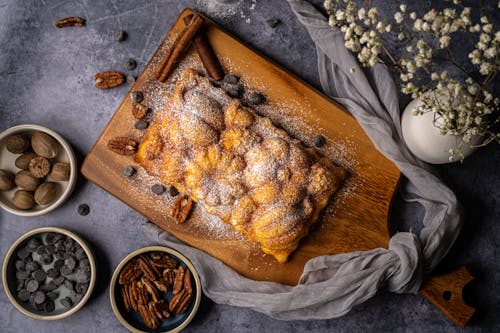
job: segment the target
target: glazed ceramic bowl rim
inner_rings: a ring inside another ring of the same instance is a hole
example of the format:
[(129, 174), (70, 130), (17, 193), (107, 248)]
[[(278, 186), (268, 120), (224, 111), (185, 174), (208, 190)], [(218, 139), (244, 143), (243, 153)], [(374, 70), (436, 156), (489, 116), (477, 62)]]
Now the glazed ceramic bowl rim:
[[(11, 246), (5, 255), (2, 267), (2, 277), (4, 290), (9, 300), (14, 306), (18, 310), (29, 317), (40, 320), (56, 320), (65, 318), (77, 312), (83, 307), (90, 297), (94, 288), (96, 280), (96, 268), (95, 259), (92, 250), (82, 238), (69, 230), (57, 227), (43, 227), (41, 228), (37, 228), (27, 232), (18, 238)], [(28, 310), (16, 300), (9, 287), (7, 279), (7, 271), (9, 263), (14, 257), (16, 249), (25, 241), (32, 236), (43, 233), (47, 233), (49, 232), (60, 233), (72, 238), (83, 248), (89, 260), (91, 271), (91, 276), (88, 288), (84, 296), (77, 305), (62, 313), (55, 315), (48, 315), (46, 316), (35, 313)]]
[(0, 207), (15, 215), (28, 217), (39, 216), (50, 212), (58, 207), (67, 200), (73, 191), (76, 184), (77, 176), (78, 172), (76, 158), (73, 150), (69, 143), (60, 135), (51, 129), (39, 125), (31, 124), (24, 124), (11, 127), (0, 133), (0, 141), (10, 135), (20, 133), (24, 131), (41, 131), (51, 136), (59, 142), (63, 148), (68, 158), (70, 166), (70, 177), (65, 187), (63, 192), (56, 201), (44, 208), (39, 210), (24, 210), (16, 209), (7, 205), (0, 200)]
[(117, 283), (119, 274), (125, 265), (133, 258), (141, 254), (149, 252), (165, 252), (173, 255), (180, 259), (190, 270), (195, 281), (196, 295), (194, 306), (187, 318), (178, 326), (173, 329), (165, 332), (174, 333), (179, 332), (187, 326), (194, 317), (199, 307), (201, 300), (201, 282), (197, 271), (189, 259), (175, 249), (164, 246), (147, 246), (136, 250), (127, 255), (118, 265), (114, 271), (111, 279), (110, 292), (110, 300), (113, 311), (115, 315), (122, 325), (132, 332), (137, 333), (147, 333), (149, 332), (140, 330), (128, 323), (122, 315), (118, 308), (115, 297), (115, 290), (118, 285)]

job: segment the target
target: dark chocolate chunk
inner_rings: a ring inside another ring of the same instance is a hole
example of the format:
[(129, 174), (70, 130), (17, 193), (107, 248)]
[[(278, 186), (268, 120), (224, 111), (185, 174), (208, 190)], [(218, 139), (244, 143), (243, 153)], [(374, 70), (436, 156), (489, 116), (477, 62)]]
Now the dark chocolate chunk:
[(266, 19), (266, 23), (270, 28), (275, 29), (281, 22), (282, 21), (276, 18), (271, 18), (267, 20)]
[(32, 273), (32, 277), (38, 281), (39, 282), (44, 282), (47, 276), (44, 270), (42, 269), (37, 269)]
[(90, 270), (87, 270), (83, 268), (79, 268), (76, 273), (76, 278), (77, 282), (84, 283), (89, 282), (91, 274), (90, 275)]
[(143, 130), (147, 128), (149, 126), (148, 122), (145, 121), (141, 119), (135, 122), (134, 127), (139, 130)]
[(68, 267), (69, 266), (65, 265), (60, 268), (60, 273), (63, 275), (67, 276), (73, 273), (73, 270)]
[(24, 289), (23, 289), (19, 291), (17, 295), (18, 299), (22, 302), (27, 302), (29, 300), (30, 296), (30, 292), (28, 290)]
[(75, 304), (79, 303), (84, 296), (85, 295), (81, 293), (77, 293), (75, 297), (75, 302), (74, 302)]
[(57, 251), (64, 249), (64, 241), (65, 240), (61, 239), (59, 240), (54, 244), (56, 248), (56, 252)]
[(151, 191), (156, 194), (159, 195), (163, 194), (165, 191), (166, 190), (164, 186), (160, 184), (156, 184), (151, 187)]
[(143, 98), (144, 97), (142, 92), (138, 91), (135, 91), (130, 94), (130, 96), (132, 101), (136, 103), (138, 103), (142, 102)]
[(66, 250), (67, 251), (71, 251), (73, 248), (75, 244), (75, 241), (69, 237), (64, 240), (64, 246)]
[(66, 259), (66, 265), (72, 270), (74, 270), (76, 268), (77, 262), (75, 258), (76, 257), (70, 256)]
[(126, 60), (125, 65), (126, 69), (130, 71), (135, 70), (137, 66), (137, 62), (134, 59), (130, 58)]
[(260, 93), (256, 92), (252, 92), (248, 94), (247, 99), (250, 104), (257, 105), (261, 104), (265, 101), (265, 97)]
[(46, 246), (46, 251), (47, 253), (52, 255), (56, 252), (56, 248), (54, 244), (50, 244)]
[(83, 268), (90, 269), (90, 262), (88, 258), (85, 258), (79, 261), (79, 267)]
[(56, 241), (56, 234), (54, 233), (47, 233), (45, 237), (45, 242), (48, 244), (54, 244)]
[(20, 280), (25, 280), (29, 277), (30, 273), (31, 272), (25, 271), (17, 271), (16, 274), (16, 278)]
[(19, 291), (24, 288), (25, 282), (25, 280), (19, 279), (17, 281), (16, 291)]
[(47, 271), (47, 276), (54, 279), (55, 278), (57, 278), (60, 274), (60, 273), (59, 269), (51, 268)]
[(225, 75), (223, 81), (226, 83), (233, 84), (237, 84), (239, 81), (239, 77), (233, 74), (229, 73)]
[(37, 261), (33, 261), (25, 264), (25, 270), (29, 272), (32, 272), (40, 268), (40, 266)]
[(41, 286), (39, 289), (45, 292), (49, 292), (54, 290), (58, 288), (58, 285), (57, 285), (52, 281), (49, 282)]
[(20, 260), (16, 260), (15, 265), (16, 270), (25, 270), (25, 265), (26, 265), (24, 261)]
[(52, 299), (51, 301), (49, 298), (44, 304), (44, 311), (48, 312), (49, 313), (54, 311), (55, 309), (55, 304)]
[(38, 311), (44, 311), (44, 303), (38, 304), (35, 303), (34, 306)]
[(80, 204), (77, 210), (79, 215), (84, 216), (88, 215), (90, 212), (90, 207), (86, 204)]
[(30, 250), (35, 251), (41, 244), (40, 240), (38, 238), (34, 237), (27, 242), (27, 248)]
[(84, 294), (88, 288), (88, 284), (86, 283), (84, 283), (78, 282), (76, 285), (75, 289), (77, 293), (79, 293)]
[(233, 98), (239, 98), (242, 96), (243, 92), (244, 91), (242, 86), (238, 84), (224, 84), (222, 87), (223, 89), (228, 95), (229, 96)]
[(66, 251), (63, 255), (63, 259), (67, 259), (72, 256), (73, 256), (73, 252), (69, 251), (67, 253)]
[(128, 36), (126, 32), (124, 31), (118, 31), (115, 36), (115, 40), (119, 42), (124, 41), (127, 37)]
[(46, 254), (46, 246), (44, 245), (40, 245), (37, 249), (36, 251), (38, 255), (41, 255), (39, 256)]
[(54, 291), (51, 291), (47, 293), (46, 295), (50, 300), (54, 300), (53, 301), (57, 299), (59, 295), (58, 293)]
[(174, 197), (178, 195), (179, 193), (180, 192), (176, 189), (177, 188), (171, 185), (169, 188), (169, 192), (170, 196)]
[(30, 255), (24, 259), (24, 262), (27, 263), (32, 262), (34, 261), (32, 255)]
[(313, 139), (314, 146), (318, 148), (319, 148), (323, 147), (326, 143), (326, 140), (324, 136), (320, 135), (316, 135)]
[(17, 256), (21, 259), (25, 259), (31, 255), (31, 251), (26, 247), (24, 247), (17, 251)]
[(51, 281), (52, 282), (57, 286), (59, 286), (64, 283), (65, 279), (66, 280), (64, 276), (60, 276), (56, 278)]
[(64, 286), (69, 290), (75, 290), (75, 286), (73, 281), (66, 279), (64, 282)]
[(35, 292), (37, 289), (38, 291), (39, 283), (36, 279), (31, 279), (26, 282), (26, 290), (31, 293)]
[(77, 260), (81, 260), (85, 258), (86, 258), (86, 254), (83, 248), (79, 247), (81, 248), (78, 248), (75, 252), (75, 256)]
[(53, 268), (57, 270), (60, 270), (61, 267), (64, 266), (64, 261), (63, 259), (59, 259), (54, 262)]
[(47, 265), (51, 263), (54, 259), (52, 255), (50, 254), (45, 254), (40, 256), (40, 260), (43, 264)]
[(44, 292), (40, 291), (37, 291), (33, 293), (34, 299), (34, 303), (37, 304), (41, 304), (45, 302), (46, 296)]
[(134, 175), (136, 173), (136, 169), (132, 166), (128, 166), (124, 168), (122, 172), (122, 175), (126, 177), (130, 177)]
[(65, 298), (64, 298), (60, 300), (60, 304), (67, 308), (71, 308), (73, 304), (72, 300), (68, 297), (67, 297)]

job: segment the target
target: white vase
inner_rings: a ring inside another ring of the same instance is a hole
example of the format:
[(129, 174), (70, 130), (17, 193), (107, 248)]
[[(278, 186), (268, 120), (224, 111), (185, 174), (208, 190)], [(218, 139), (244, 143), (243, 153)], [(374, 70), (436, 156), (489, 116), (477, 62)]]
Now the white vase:
[(459, 156), (450, 161), (450, 155), (449, 150), (459, 148), (464, 158), (468, 156), (478, 148), (472, 146), (480, 143), (481, 137), (474, 137), (470, 143), (463, 144), (462, 135), (454, 135), (448, 134), (442, 135), (437, 127), (433, 123), (434, 116), (432, 112), (427, 112), (422, 115), (413, 115), (413, 111), (424, 103), (419, 99), (415, 99), (409, 103), (403, 112), (401, 125), (403, 137), (410, 151), (418, 158), (428, 163), (435, 164), (441, 164), (453, 162), (459, 160)]

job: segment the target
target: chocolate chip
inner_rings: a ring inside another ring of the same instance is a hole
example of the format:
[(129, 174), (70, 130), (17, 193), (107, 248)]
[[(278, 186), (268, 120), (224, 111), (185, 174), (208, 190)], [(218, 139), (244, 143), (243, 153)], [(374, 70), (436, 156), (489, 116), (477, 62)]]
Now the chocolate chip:
[(64, 240), (64, 246), (66, 250), (67, 251), (71, 251), (75, 244), (75, 241), (69, 237)]
[(66, 265), (65, 265), (61, 267), (60, 272), (63, 275), (67, 276), (73, 273), (73, 270), (71, 269)]
[(16, 278), (20, 280), (25, 280), (29, 277), (30, 273), (31, 272), (23, 271), (17, 271), (16, 274)]
[(126, 32), (124, 31), (118, 31), (115, 36), (115, 40), (119, 42), (121, 42), (125, 40), (128, 36)]
[(131, 177), (136, 173), (136, 169), (132, 166), (126, 166), (122, 171), (122, 175), (125, 177)]
[(247, 99), (250, 104), (257, 105), (261, 104), (265, 101), (265, 97), (261, 94), (257, 92), (252, 92), (248, 94)]
[(76, 293), (75, 298), (75, 302), (74, 302), (75, 304), (79, 303), (84, 296), (84, 294), (78, 293)]
[(24, 259), (25, 264), (26, 263), (32, 262), (34, 261), (32, 255), (29, 256)]
[(57, 285), (52, 281), (49, 282), (41, 286), (39, 289), (45, 292), (49, 292), (54, 290), (58, 288), (58, 285)]
[(26, 290), (31, 293), (35, 292), (37, 289), (38, 291), (39, 283), (36, 279), (31, 279), (26, 282)]
[(267, 20), (266, 19), (266, 23), (270, 28), (274, 29), (282, 22), (279, 19), (275, 18), (271, 18)]
[(55, 302), (54, 304), (53, 300), (47, 300), (44, 304), (44, 310), (49, 313), (54, 311), (55, 309)]
[(52, 255), (56, 252), (56, 248), (54, 244), (50, 244), (46, 246), (46, 251), (48, 254), (52, 254)]
[(316, 135), (313, 139), (314, 146), (318, 148), (319, 148), (323, 147), (326, 143), (326, 140), (324, 136), (320, 135)]
[(131, 58), (129, 58), (125, 63), (125, 65), (126, 69), (130, 71), (134, 70), (137, 66), (137, 64), (135, 60)]
[(64, 283), (65, 279), (66, 280), (64, 276), (60, 276), (56, 278), (51, 281), (52, 282), (56, 285), (58, 286)]
[(56, 234), (54, 233), (47, 233), (45, 237), (45, 242), (48, 244), (54, 244), (56, 241)]
[(223, 79), (224, 82), (230, 84), (237, 84), (239, 81), (239, 77), (233, 74), (229, 73), (225, 75)]
[(86, 269), (81, 268), (77, 270), (76, 276), (77, 282), (84, 283), (89, 282), (90, 280), (90, 270), (86, 270)]
[(17, 260), (15, 263), (15, 266), (16, 270), (25, 270), (25, 266), (26, 264), (25, 262), (21, 260)]
[(241, 85), (237, 84), (224, 84), (222, 87), (222, 88), (228, 95), (229, 96), (233, 98), (239, 98), (242, 96), (243, 92), (243, 88)]
[(81, 260), (86, 257), (86, 256), (85, 252), (83, 248), (78, 248), (75, 252), (75, 256), (77, 260)]
[(136, 82), (136, 78), (132, 75), (127, 75), (126, 80), (127, 83), (131, 85), (132, 85)]
[(64, 252), (63, 255), (63, 259), (67, 259), (71, 256), (73, 256), (73, 254), (71, 250), (67, 251), (69, 252)]
[(27, 244), (27, 248), (33, 251), (35, 251), (41, 243), (39, 239), (35, 237), (29, 240)]
[(74, 285), (73, 281), (67, 279), (64, 281), (64, 285), (69, 291), (70, 289), (70, 291), (75, 289), (75, 285)]
[(68, 297), (67, 297), (65, 298), (64, 298), (60, 300), (60, 304), (67, 308), (71, 308), (73, 304), (72, 300)]
[(76, 285), (75, 289), (77, 293), (79, 293), (84, 294), (88, 288), (88, 284), (86, 283), (82, 283), (78, 282)]
[(86, 204), (80, 204), (77, 211), (79, 215), (84, 216), (88, 215), (90, 211), (90, 207)]
[(36, 253), (41, 256), (41, 255), (46, 254), (46, 246), (44, 245), (40, 245), (37, 249)]
[(17, 255), (20, 259), (24, 259), (31, 255), (31, 251), (26, 247), (22, 247), (17, 253)]
[(25, 270), (29, 272), (32, 272), (40, 268), (40, 266), (37, 262), (33, 261), (25, 264)]
[(79, 265), (80, 268), (89, 269), (90, 269), (90, 262), (88, 258), (87, 258), (80, 260)]
[(60, 259), (59, 259), (55, 261), (53, 267), (55, 270), (59, 270), (64, 264), (64, 260)]
[(56, 250), (57, 251), (64, 249), (64, 241), (62, 239), (58, 240), (55, 244)]
[(147, 128), (149, 126), (148, 122), (145, 121), (141, 119), (137, 121), (136, 121), (134, 125), (135, 128), (139, 130), (143, 130)]
[(23, 289), (19, 291), (17, 295), (18, 299), (22, 302), (27, 302), (29, 300), (30, 296), (30, 292), (28, 290), (24, 289)]
[(37, 292), (33, 293), (34, 299), (34, 303), (37, 304), (41, 304), (45, 302), (46, 296), (44, 292), (40, 291), (35, 291)]
[(50, 254), (45, 254), (41, 256), (40, 255), (40, 260), (43, 264), (47, 265), (51, 263), (54, 259), (52, 255)]
[(151, 191), (156, 194), (159, 195), (163, 194), (165, 191), (166, 190), (164, 186), (160, 184), (156, 184), (151, 187)]
[(46, 295), (49, 299), (54, 301), (55, 300), (58, 298), (59, 294), (57, 292), (51, 291), (46, 294)]
[(47, 275), (43, 269), (38, 269), (32, 273), (32, 277), (38, 281), (38, 282), (42, 282), (46, 280)]
[(18, 279), (17, 282), (16, 291), (19, 291), (23, 289), (24, 288), (25, 280)]
[(47, 271), (47, 276), (54, 279), (55, 278), (59, 276), (60, 274), (60, 273), (59, 269), (51, 268)]
[(169, 188), (169, 192), (170, 196), (174, 197), (178, 195), (179, 193), (179, 191), (175, 188), (177, 187), (171, 186)]
[(142, 102), (143, 98), (143, 96), (142, 92), (138, 91), (133, 91), (130, 96), (132, 101), (136, 103), (138, 103)]
[(66, 259), (66, 265), (72, 270), (74, 270), (76, 266), (77, 262), (75, 258), (72, 256), (71, 256)]

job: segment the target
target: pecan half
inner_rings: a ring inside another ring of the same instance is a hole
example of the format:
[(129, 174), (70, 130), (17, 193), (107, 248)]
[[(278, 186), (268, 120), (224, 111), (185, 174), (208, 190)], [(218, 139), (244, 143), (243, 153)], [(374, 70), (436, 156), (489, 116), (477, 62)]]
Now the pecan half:
[(106, 71), (104, 72), (98, 73), (94, 75), (93, 79), (95, 80), (95, 86), (98, 88), (103, 89), (107, 89), (116, 87), (124, 83), (125, 79), (124, 75), (122, 73), (110, 71)]
[(124, 286), (128, 289), (128, 294), (130, 302), (131, 309), (135, 311), (138, 311), (138, 292), (137, 285), (136, 283), (132, 283)]
[(187, 292), (183, 289), (178, 293), (173, 296), (169, 303), (169, 311), (171, 312), (175, 312), (180, 303), (184, 300), (184, 298), (188, 296)]
[(153, 281), (153, 282), (157, 289), (163, 292), (167, 292), (168, 290), (167, 284), (166, 284), (164, 279), (162, 277), (162, 279), (155, 281)]
[(146, 115), (148, 112), (148, 107), (142, 104), (138, 103), (133, 103), (132, 106), (132, 112), (133, 116), (137, 119), (143, 119)]
[(138, 258), (138, 263), (139, 267), (147, 278), (153, 281), (157, 280), (159, 277), (156, 270), (151, 266), (145, 257), (142, 256)]
[(162, 270), (169, 268), (173, 269), (177, 267), (178, 263), (175, 259), (158, 253), (151, 253), (149, 257), (151, 258), (150, 263), (152, 265)]
[(168, 289), (172, 288), (175, 278), (175, 272), (171, 269), (165, 269), (163, 272), (163, 278)]
[(130, 138), (126, 137), (117, 137), (108, 141), (108, 146), (107, 144), (108, 149), (109, 149), (114, 152), (123, 155), (131, 155), (135, 154), (137, 150), (137, 146), (138, 146), (136, 141)]
[(128, 293), (128, 287), (126, 286), (122, 286), (121, 288), (121, 292), (122, 298), (124, 305), (126, 311), (130, 311), (132, 309), (129, 296)]
[(183, 298), (182, 299), (178, 304), (175, 311), (176, 314), (180, 314), (185, 312), (191, 303), (192, 295), (187, 293), (186, 294), (187, 296)]
[(191, 273), (189, 269), (186, 269), (183, 279), (184, 281), (184, 289), (185, 289), (187, 293), (191, 295), (193, 293), (192, 286), (191, 277)]
[(191, 211), (193, 206), (193, 202), (191, 198), (186, 195), (182, 195), (177, 198), (172, 207), (172, 216), (176, 221), (178, 224), (185, 222)]
[(130, 283), (137, 279), (142, 273), (137, 267), (137, 261), (133, 260), (126, 265), (121, 272), (119, 276), (119, 284), (123, 285), (126, 284)]
[(154, 283), (150, 280), (146, 278), (142, 278), (141, 280), (147, 293), (151, 296), (151, 298), (154, 302), (158, 302), (160, 300), (160, 296), (157, 289), (156, 288)]
[(85, 19), (80, 17), (68, 17), (58, 20), (55, 24), (55, 25), (57, 28), (61, 28), (65, 27), (74, 26), (81, 27), (85, 26)]
[(178, 294), (182, 289), (183, 291), (184, 273), (184, 268), (181, 266), (180, 265), (175, 276), (175, 278), (173, 288), (173, 293), (174, 295)]
[(138, 310), (144, 322), (148, 328), (154, 329), (158, 327), (159, 325), (159, 320), (154, 316), (152, 316), (149, 310), (148, 304), (140, 304), (138, 308)]
[(158, 301), (160, 302), (150, 302), (149, 307), (150, 305), (150, 312), (152, 312), (159, 320), (163, 320), (168, 318), (170, 317), (170, 313), (168, 311), (168, 304), (163, 300)]

